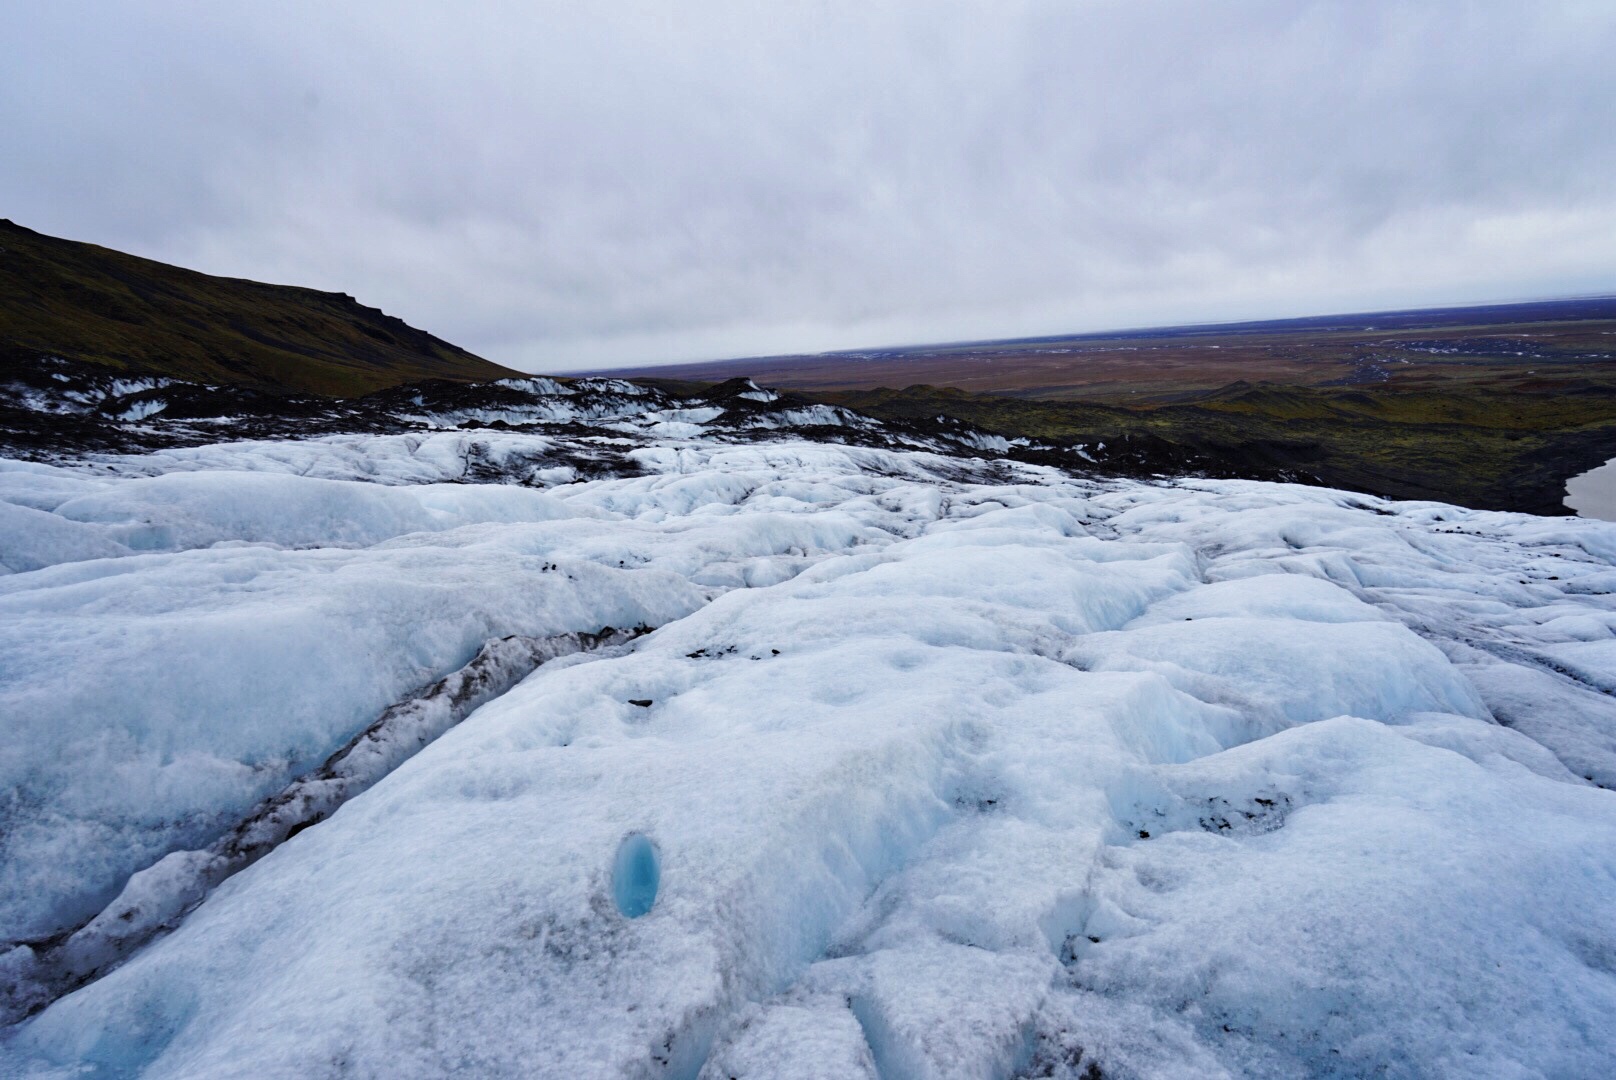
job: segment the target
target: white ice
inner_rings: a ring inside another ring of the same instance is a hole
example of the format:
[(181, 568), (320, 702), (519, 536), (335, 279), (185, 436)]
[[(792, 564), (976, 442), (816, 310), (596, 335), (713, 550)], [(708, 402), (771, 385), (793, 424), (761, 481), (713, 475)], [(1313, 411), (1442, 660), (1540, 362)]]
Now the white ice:
[[(215, 837), (260, 796), (324, 760), (393, 702), (463, 663), (491, 636), (657, 625), (626, 653), (544, 665), (346, 805), (221, 886), (172, 932), (9, 1032), (0, 1067), (20, 1075), (729, 1077), (1596, 1076), (1616, 1057), (1616, 581), (1616, 527), (1251, 482), (1080, 482), (1043, 469), (796, 441), (742, 447), (676, 437), (632, 452), (644, 476), (527, 488), (462, 485), (466, 432), (200, 447), (66, 468), (0, 465), (0, 709), (7, 722), (1, 909), (8, 939), (45, 938), (93, 917), (135, 872)], [(561, 435), (477, 434), (501, 453), (539, 455)]]

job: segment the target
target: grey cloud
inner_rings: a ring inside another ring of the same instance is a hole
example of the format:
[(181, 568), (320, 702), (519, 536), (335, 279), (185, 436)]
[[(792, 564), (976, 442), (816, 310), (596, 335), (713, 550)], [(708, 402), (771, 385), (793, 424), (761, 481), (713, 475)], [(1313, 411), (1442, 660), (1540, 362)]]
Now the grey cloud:
[(540, 369), (626, 363), (1608, 289), (1616, 269), (1616, 136), (1608, 102), (1616, 100), (1616, 9), (1605, 3), (1182, 2), (916, 3), (316, 4), (33, 4), (12, 20), (13, 38), (30, 46), (0, 77), (1, 212), (33, 226), (219, 272), (346, 290), (499, 361)]

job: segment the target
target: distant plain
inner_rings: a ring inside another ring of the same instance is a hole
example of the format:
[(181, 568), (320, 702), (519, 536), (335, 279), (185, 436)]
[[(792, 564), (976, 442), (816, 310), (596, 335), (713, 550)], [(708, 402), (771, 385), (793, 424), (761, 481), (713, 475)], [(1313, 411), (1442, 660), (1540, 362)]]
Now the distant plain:
[(615, 375), (706, 383), (742, 375), (889, 418), (949, 415), (1006, 435), (1082, 443), (1129, 437), (1158, 440), (1172, 451), (1195, 456), (1210, 472), (1308, 481), (1395, 497), (1444, 500), (1484, 508), (1563, 514), (1564, 481), (1616, 455), (1616, 297), (1587, 298), (870, 350), (613, 371)]

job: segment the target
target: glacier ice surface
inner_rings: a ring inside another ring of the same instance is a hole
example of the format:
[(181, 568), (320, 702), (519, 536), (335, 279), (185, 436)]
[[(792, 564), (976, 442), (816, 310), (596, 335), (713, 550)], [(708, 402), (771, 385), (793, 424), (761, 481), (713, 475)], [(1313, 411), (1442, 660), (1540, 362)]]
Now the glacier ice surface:
[[(188, 860), (267, 795), (319, 767), (391, 706), (462, 666), (491, 639), (657, 626), (628, 648), (548, 663), (410, 756), (372, 787), (226, 881), (169, 932), (0, 1037), (0, 1072), (13, 1075), (734, 1077), (1595, 1076), (1616, 1056), (1616, 527), (1253, 482), (1082, 480), (1044, 469), (800, 440), (738, 445), (696, 437), (702, 418), (667, 414), (629, 454), (641, 475), (586, 480), (558, 471), (529, 487), (465, 484), (465, 432), (221, 444), (54, 466), (0, 460), (0, 718), (0, 978), (13, 978), (128, 889), (186, 889)], [(537, 455), (564, 434), (489, 432), (480, 452)]]

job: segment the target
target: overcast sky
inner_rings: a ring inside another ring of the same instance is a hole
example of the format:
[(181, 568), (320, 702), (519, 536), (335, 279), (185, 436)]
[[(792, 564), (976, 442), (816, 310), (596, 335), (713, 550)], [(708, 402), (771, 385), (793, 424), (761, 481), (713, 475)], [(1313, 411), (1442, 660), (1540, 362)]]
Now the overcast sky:
[(0, 73), (0, 214), (32, 228), (222, 274), (345, 291), (502, 364), (551, 370), (1616, 290), (1616, 4), (1609, 0), (1213, 2), (659, 2), (259, 3), (12, 0)]

